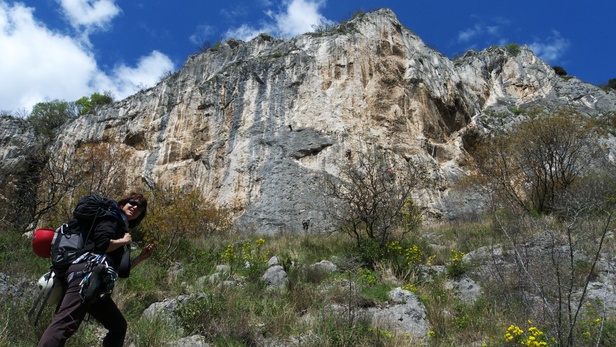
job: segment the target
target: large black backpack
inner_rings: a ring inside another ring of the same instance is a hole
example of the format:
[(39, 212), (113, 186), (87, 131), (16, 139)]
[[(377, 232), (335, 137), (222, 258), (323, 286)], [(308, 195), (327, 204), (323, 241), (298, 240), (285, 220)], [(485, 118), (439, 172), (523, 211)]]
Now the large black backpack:
[[(36, 325), (44, 307), (53, 290), (54, 286), (62, 285), (54, 281), (52, 277), (68, 275), (66, 273), (69, 266), (82, 255), (93, 250), (95, 244), (87, 242), (92, 235), (97, 223), (106, 218), (113, 218), (123, 223), (120, 209), (115, 201), (99, 195), (91, 195), (83, 197), (79, 200), (73, 212), (73, 219), (64, 224), (55, 231), (51, 246), (51, 258), (52, 264), (51, 271), (47, 277), (48, 286), (43, 286), (28, 315), (32, 318), (38, 306), (38, 312), (34, 324)], [(97, 289), (95, 285), (91, 288)]]
[(73, 212), (73, 219), (66, 223), (56, 230), (55, 236), (52, 242), (51, 256), (52, 266), (53, 270), (57, 273), (63, 273), (73, 261), (85, 253), (93, 250), (94, 244), (88, 242), (91, 238), (97, 223), (105, 219), (112, 218), (122, 222), (120, 210), (116, 202), (108, 198), (98, 195), (90, 195), (84, 197), (79, 200)]

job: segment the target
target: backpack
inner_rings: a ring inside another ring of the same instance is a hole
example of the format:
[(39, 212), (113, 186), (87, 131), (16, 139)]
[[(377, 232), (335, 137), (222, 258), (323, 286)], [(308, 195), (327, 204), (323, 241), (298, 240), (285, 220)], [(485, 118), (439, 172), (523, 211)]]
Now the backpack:
[(90, 195), (84, 197), (79, 200), (74, 210), (72, 219), (58, 228), (52, 241), (51, 246), (51, 258), (53, 270), (59, 273), (64, 272), (70, 264), (84, 254), (93, 250), (94, 245), (87, 242), (97, 223), (104, 219), (113, 218), (121, 222), (123, 221), (120, 210), (116, 202), (108, 198), (98, 195)]
[(51, 244), (51, 259), (53, 271), (57, 273), (64, 273), (71, 263), (89, 250), (85, 247), (87, 235), (80, 230), (79, 223), (75, 218), (57, 228)]
[[(121, 223), (125, 223), (118, 205), (115, 201), (99, 195), (91, 195), (80, 198), (73, 212), (73, 218), (55, 230), (51, 239), (52, 229), (39, 229), (34, 232), (33, 249), (38, 256), (51, 258), (51, 271), (44, 276), (44, 283), (39, 283), (40, 292), (27, 316), (32, 317), (38, 306), (38, 311), (34, 325), (36, 326), (42, 311), (54, 289), (62, 290), (54, 279), (58, 275), (65, 276), (68, 268), (73, 262), (83, 255), (93, 250), (95, 244), (87, 242), (91, 233), (95, 228), (97, 223), (106, 218), (114, 218)], [(80, 294), (84, 300), (90, 300), (111, 291), (117, 275), (113, 269), (105, 265), (105, 272), (89, 270), (95, 275), (83, 273), (86, 277), (82, 280)], [(98, 256), (103, 258), (99, 261), (104, 262), (104, 257)]]

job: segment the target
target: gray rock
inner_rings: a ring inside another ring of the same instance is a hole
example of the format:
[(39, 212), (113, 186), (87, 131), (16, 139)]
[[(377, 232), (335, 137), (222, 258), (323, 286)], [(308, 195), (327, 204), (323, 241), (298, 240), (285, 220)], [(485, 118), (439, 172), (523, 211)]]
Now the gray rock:
[(384, 308), (368, 308), (367, 311), (372, 317), (373, 324), (394, 333), (402, 335), (409, 335), (416, 339), (422, 340), (427, 338), (430, 325), (427, 319), (425, 306), (420, 302), (416, 295), (409, 291), (404, 290), (398, 287), (388, 293), (393, 304)]
[(0, 273), (0, 297), (15, 297), (20, 296), (22, 291), (20, 290), (18, 286), (13, 285), (8, 282), (9, 276), (3, 273)]
[(276, 265), (280, 265), (279, 260), (277, 256), (273, 256), (268, 260), (267, 265), (269, 267)]
[(210, 347), (211, 345), (207, 343), (206, 344), (205, 338), (204, 336), (198, 335), (192, 335), (172, 342), (167, 345), (169, 347)]
[(479, 285), (473, 280), (467, 276), (464, 275), (448, 281), (447, 282), (444, 289), (452, 290), (456, 293), (457, 297), (462, 301), (466, 303), (471, 304), (479, 298), (483, 293), (483, 291)]
[(337, 272), (338, 268), (335, 264), (330, 261), (326, 260), (323, 260), (319, 262), (311, 265), (310, 267), (317, 270), (325, 272)]
[(173, 298), (166, 299), (160, 302), (153, 303), (147, 308), (146, 308), (142, 314), (142, 318), (147, 319), (153, 319), (155, 318), (164, 320), (176, 327), (181, 335), (182, 328), (176, 314), (176, 310), (182, 302), (183, 302), (198, 295), (199, 294), (192, 294), (190, 295), (183, 295)]
[(595, 301), (603, 303), (605, 310), (611, 313), (616, 313), (616, 287), (613, 282), (606, 283), (598, 282), (591, 282), (588, 287), (587, 298), (590, 301)]
[(282, 266), (276, 265), (267, 269), (263, 275), (261, 280), (265, 281), (270, 289), (282, 289), (286, 285), (288, 281), (287, 274)]

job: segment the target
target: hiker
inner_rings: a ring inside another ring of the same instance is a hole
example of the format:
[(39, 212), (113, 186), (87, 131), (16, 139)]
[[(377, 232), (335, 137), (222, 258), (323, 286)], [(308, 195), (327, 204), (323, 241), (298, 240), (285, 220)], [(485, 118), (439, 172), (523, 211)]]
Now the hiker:
[[(127, 322), (109, 295), (105, 295), (85, 303), (80, 292), (80, 283), (83, 277), (80, 273), (88, 263), (75, 261), (68, 268), (65, 274), (60, 274), (59, 279), (66, 290), (63, 298), (50, 325), (48, 326), (40, 340), (38, 346), (64, 346), (66, 340), (74, 334), (85, 317), (87, 313), (101, 323), (108, 331), (103, 341), (103, 346), (122, 346), (124, 341), (127, 328)], [(93, 244), (93, 253), (105, 255), (109, 266), (119, 273), (124, 272), (126, 278), (128, 272), (142, 261), (150, 257), (153, 252), (153, 245), (149, 244), (141, 252), (130, 264), (123, 259), (125, 245), (131, 246), (132, 238), (126, 229), (136, 227), (146, 215), (147, 201), (143, 194), (131, 193), (117, 202), (121, 215), (121, 220), (114, 218), (105, 218), (96, 223), (92, 228), (92, 237), (85, 242)], [(121, 266), (129, 267), (121, 270)]]

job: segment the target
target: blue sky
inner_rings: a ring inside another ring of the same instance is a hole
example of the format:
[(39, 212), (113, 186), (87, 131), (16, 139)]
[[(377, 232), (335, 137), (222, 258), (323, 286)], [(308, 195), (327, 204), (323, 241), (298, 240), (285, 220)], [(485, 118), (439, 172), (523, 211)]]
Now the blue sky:
[(30, 0), (14, 1), (0, 0), (0, 110), (18, 113), (29, 112), (35, 103), (57, 99), (72, 101), (95, 92), (111, 92), (116, 99), (122, 99), (145, 87), (154, 86), (166, 72), (180, 69), (187, 57), (197, 52), (200, 44), (233, 38), (247, 41), (261, 32), (267, 32), (275, 37), (288, 38), (311, 31), (315, 25), (336, 23), (348, 19), (358, 10), (367, 11), (384, 7), (391, 8), (404, 26), (410, 29), (431, 47), (450, 57), (461, 54), (470, 49), (480, 50), (493, 45), (505, 45), (512, 42), (529, 45), (537, 55), (550, 64), (562, 66), (569, 74), (589, 83), (604, 84), (611, 78), (616, 78), (616, 27), (613, 23), (616, 12), (616, 0), (592, 0), (588, 1), (560, 0), (474, 1), (452, 0), (415, 1), (409, 0), (228, 0), (224, 1), (100, 0)]

